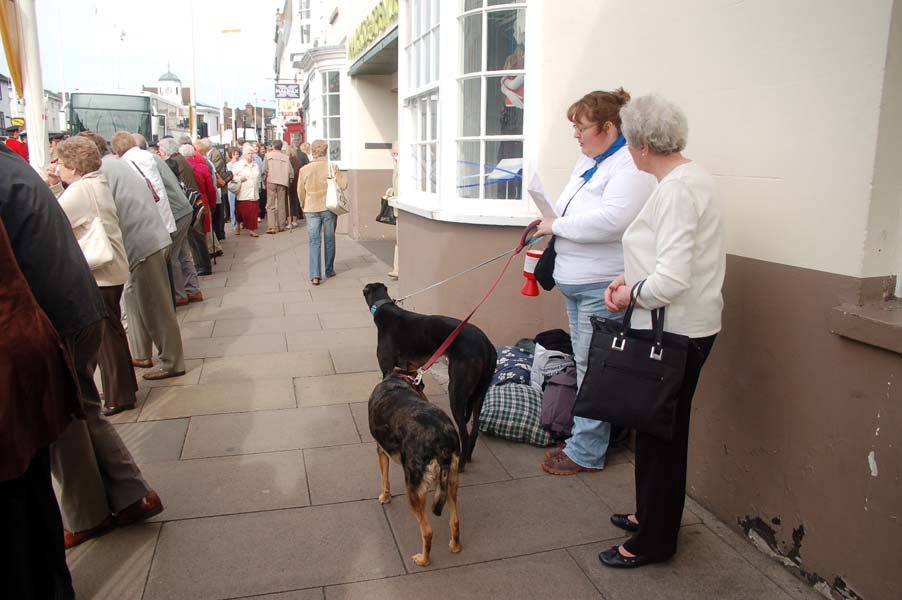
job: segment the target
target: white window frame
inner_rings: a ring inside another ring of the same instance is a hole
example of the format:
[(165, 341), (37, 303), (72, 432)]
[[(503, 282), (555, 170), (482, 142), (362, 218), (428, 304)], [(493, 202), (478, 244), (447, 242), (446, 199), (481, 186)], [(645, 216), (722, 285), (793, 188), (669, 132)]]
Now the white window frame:
[[(340, 134), (338, 137), (327, 137), (327, 119), (338, 117), (339, 128), (343, 129), (341, 121), (341, 105), (342, 73), (340, 69), (325, 69), (319, 72), (318, 76), (321, 91), (320, 98), (322, 103), (321, 116), (321, 124), (322, 138), (328, 143), (329, 147), (328, 153), (330, 162), (341, 162), (343, 149), (342, 138)], [(329, 99), (332, 95), (338, 98), (339, 105), (338, 114), (328, 113)], [(338, 91), (334, 92), (328, 90), (328, 84), (329, 76), (334, 73), (338, 81)], [(337, 156), (333, 155), (334, 142), (339, 142), (339, 148)]]
[[(414, 180), (407, 175), (419, 167), (407, 150), (416, 133), (404, 101), (425, 90), (410, 88), (408, 84), (409, 63), (406, 49), (410, 41), (410, 24), (409, 0), (401, 0), (399, 8), (399, 30), (401, 51), (399, 55), (399, 96), (402, 100), (399, 110), (399, 139), (401, 143), (399, 195), (395, 202), (399, 208), (426, 218), (449, 222), (513, 226), (529, 224), (539, 213), (525, 192), (521, 200), (496, 199), (483, 200), (462, 198), (457, 195), (457, 141), (459, 137), (459, 112), (460, 108), (459, 79), (462, 75), (460, 20), (464, 5), (463, 0), (446, 0), (439, 2), (440, 45), (438, 90), (439, 94), (438, 164), (437, 168), (438, 194), (423, 193), (415, 189)], [(540, 114), (541, 78), (526, 76), (523, 139), (524, 167), (522, 188), (526, 189), (539, 144), (530, 143), (540, 132), (540, 124), (531, 116)], [(542, 3), (519, 0), (506, 5), (485, 7), (492, 11), (526, 7), (526, 63), (524, 71), (529, 76), (530, 66), (542, 64), (539, 36), (542, 26)], [(496, 76), (503, 72), (492, 71), (488, 76)]]

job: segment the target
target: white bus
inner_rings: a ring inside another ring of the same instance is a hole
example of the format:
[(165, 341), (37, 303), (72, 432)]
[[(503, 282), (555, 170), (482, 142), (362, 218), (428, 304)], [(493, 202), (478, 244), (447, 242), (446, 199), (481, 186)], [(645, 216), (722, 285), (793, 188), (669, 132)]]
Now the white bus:
[(97, 133), (109, 140), (114, 132), (120, 130), (140, 133), (149, 141), (156, 141), (167, 135), (175, 136), (188, 135), (188, 119), (181, 104), (172, 101), (151, 92), (131, 92), (116, 90), (114, 91), (76, 91), (69, 94), (67, 110), (69, 133), (74, 135), (82, 131), (89, 130)]

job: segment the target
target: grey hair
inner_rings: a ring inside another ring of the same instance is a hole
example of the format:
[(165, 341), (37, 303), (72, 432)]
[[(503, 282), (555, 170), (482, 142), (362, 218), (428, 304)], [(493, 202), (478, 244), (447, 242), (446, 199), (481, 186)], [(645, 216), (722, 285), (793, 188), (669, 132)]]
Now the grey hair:
[(132, 137), (139, 148), (143, 150), (148, 150), (148, 144), (145, 138), (142, 134), (138, 133), (132, 133)]
[(178, 141), (180, 145), (188, 144), (193, 145), (191, 137), (186, 135), (183, 135), (179, 137)]
[(177, 141), (173, 138), (164, 138), (159, 141), (158, 146), (161, 152), (163, 152), (167, 156), (173, 156), (179, 153), (179, 145)]
[(255, 153), (253, 146), (254, 145), (249, 142), (245, 142), (243, 146), (242, 147), (242, 155), (246, 154), (247, 153)]
[(636, 147), (647, 145), (655, 154), (669, 154), (682, 151), (686, 147), (688, 136), (688, 122), (684, 112), (676, 105), (658, 94), (652, 93), (633, 99), (621, 109), (622, 132), (631, 146)]
[(193, 144), (187, 143), (189, 144), (181, 144), (178, 149), (178, 152), (182, 155), (186, 157), (193, 157), (195, 154), (195, 150)]

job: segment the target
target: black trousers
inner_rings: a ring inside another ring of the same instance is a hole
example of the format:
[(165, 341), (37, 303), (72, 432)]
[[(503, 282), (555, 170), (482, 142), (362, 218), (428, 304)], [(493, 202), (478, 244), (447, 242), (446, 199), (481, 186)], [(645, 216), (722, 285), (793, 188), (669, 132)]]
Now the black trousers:
[(0, 483), (0, 555), (0, 577), (4, 597), (26, 600), (67, 600), (75, 598), (71, 577), (66, 561), (61, 515), (52, 486), (48, 449), (44, 448), (34, 456), (26, 472), (18, 478)]
[(636, 515), (640, 528), (624, 545), (626, 551), (655, 560), (665, 560), (676, 552), (677, 540), (685, 499), (689, 429), (692, 400), (702, 368), (711, 350), (716, 336), (690, 340), (683, 383), (679, 392), (673, 439), (668, 441), (637, 431), (635, 458), (635, 482), (637, 505)]

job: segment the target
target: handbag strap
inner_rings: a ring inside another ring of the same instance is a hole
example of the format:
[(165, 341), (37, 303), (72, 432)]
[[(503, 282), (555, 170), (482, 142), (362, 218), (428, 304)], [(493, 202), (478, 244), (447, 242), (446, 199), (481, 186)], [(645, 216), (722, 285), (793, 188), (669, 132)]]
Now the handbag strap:
[[(660, 357), (663, 346), (663, 330), (665, 314), (665, 306), (660, 308), (651, 310), (652, 328), (654, 336), (654, 342), (657, 352), (653, 350), (652, 357)], [(639, 294), (647, 279), (643, 279), (632, 288), (630, 295), (630, 302), (623, 317), (620, 335), (621, 337), (625, 336), (626, 332), (630, 327), (631, 318), (638, 301)]]
[[(561, 217), (565, 216), (567, 210), (570, 204), (575, 197), (579, 192), (589, 181), (585, 180), (583, 182), (577, 189), (568, 201), (561, 215)], [(554, 247), (556, 236), (552, 234), (550, 239), (546, 246), (546, 249), (553, 249)]]
[(137, 170), (144, 180), (146, 184), (151, 192), (153, 196), (155, 203), (160, 201), (160, 198), (152, 184), (149, 179), (145, 176), (143, 172), (137, 164), (133, 161), (129, 161)]

